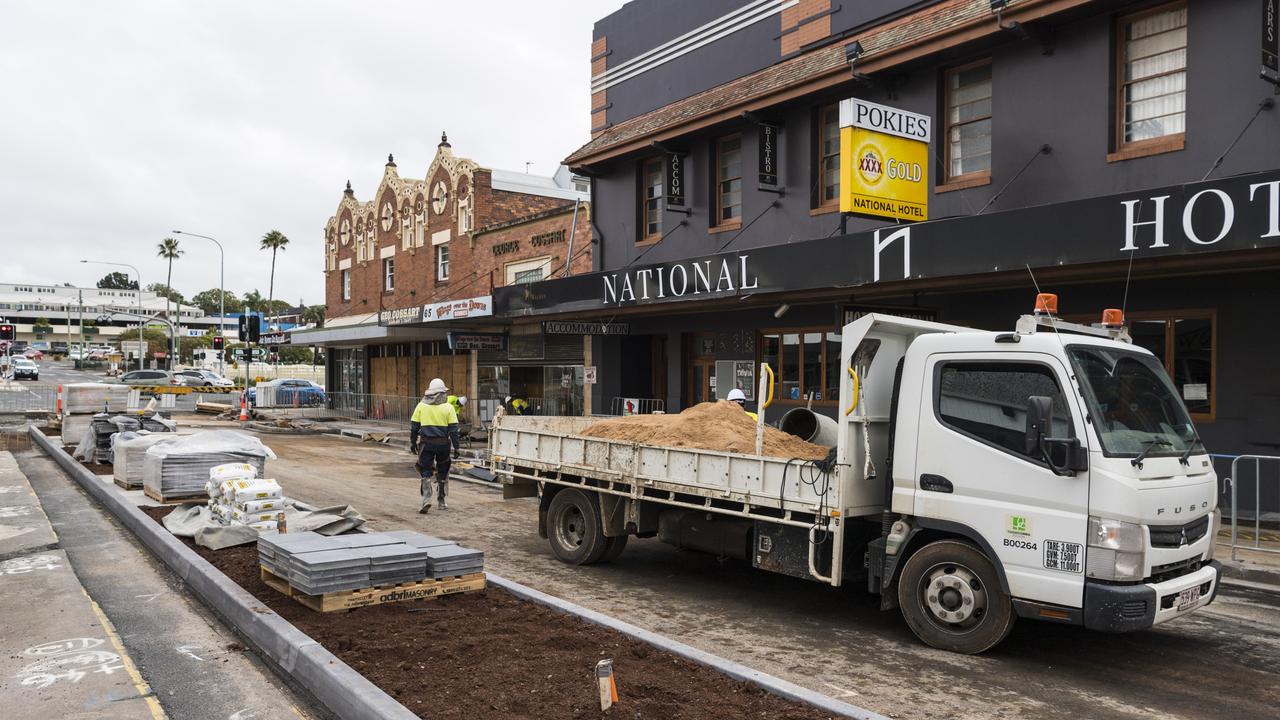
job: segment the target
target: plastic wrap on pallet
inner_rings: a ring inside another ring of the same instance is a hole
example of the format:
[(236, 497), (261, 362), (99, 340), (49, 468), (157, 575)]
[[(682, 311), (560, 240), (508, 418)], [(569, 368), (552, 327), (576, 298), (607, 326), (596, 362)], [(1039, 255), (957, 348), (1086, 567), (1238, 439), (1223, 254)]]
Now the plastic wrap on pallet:
[(76, 445), (83, 439), (85, 432), (91, 428), (92, 422), (92, 415), (77, 414), (79, 415), (65, 415), (62, 419), (62, 439), (63, 445)]
[(123, 412), (127, 409), (129, 390), (129, 386), (122, 384), (92, 383), (74, 383), (63, 386), (63, 408), (67, 415)]
[(148, 449), (158, 444), (174, 442), (186, 436), (168, 432), (159, 433), (133, 432), (124, 432), (116, 435), (112, 439), (114, 455), (113, 464), (113, 478), (121, 485), (127, 488), (141, 488), (143, 484), (145, 454)]
[(205, 487), (210, 478), (210, 470), (217, 465), (239, 462), (251, 464), (258, 478), (263, 477), (266, 459), (275, 459), (275, 454), (256, 437), (230, 430), (217, 430), (204, 432), (150, 448), (145, 453), (143, 479), (144, 488), (153, 495), (166, 499), (207, 495)]

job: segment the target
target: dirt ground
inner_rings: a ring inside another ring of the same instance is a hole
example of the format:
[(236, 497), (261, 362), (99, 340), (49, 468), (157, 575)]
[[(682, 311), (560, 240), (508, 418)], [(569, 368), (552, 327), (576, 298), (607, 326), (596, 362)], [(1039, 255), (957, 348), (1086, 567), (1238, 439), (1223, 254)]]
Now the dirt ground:
[[(317, 613), (269, 588), (260, 579), (256, 545), (213, 551), (186, 543), (237, 583), (420, 716), (450, 720), (550, 718), (706, 719), (817, 720), (828, 715), (768, 694), (756, 688), (617, 633), (517, 598), (496, 586), (477, 593), (362, 608), (347, 612)], [(599, 710), (594, 674), (595, 663), (602, 658), (612, 658), (621, 701), (607, 713)], [(158, 521), (173, 509), (153, 507), (143, 511)]]
[[(582, 434), (591, 437), (678, 447), (698, 448), (726, 452), (754, 454), (757, 425), (739, 406), (726, 400), (701, 403), (674, 415), (639, 415), (603, 420), (587, 428)], [(763, 455), (787, 459), (821, 460), (827, 456), (829, 448), (807, 442), (785, 432), (766, 426), (764, 430)]]

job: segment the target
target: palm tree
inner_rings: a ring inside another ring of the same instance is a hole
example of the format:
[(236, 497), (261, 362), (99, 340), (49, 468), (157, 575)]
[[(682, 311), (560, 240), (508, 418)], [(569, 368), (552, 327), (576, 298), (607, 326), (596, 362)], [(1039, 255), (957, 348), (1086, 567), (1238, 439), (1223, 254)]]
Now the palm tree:
[(268, 312), (272, 312), (274, 283), (274, 271), (277, 252), (285, 249), (289, 242), (288, 238), (277, 230), (272, 230), (264, 235), (260, 243), (260, 249), (270, 249), (272, 252), (272, 259), (267, 306)]
[[(179, 248), (179, 240), (169, 237), (162, 240), (158, 245), (158, 256), (164, 258), (168, 261), (168, 270), (166, 278), (166, 287), (171, 287), (172, 267), (172, 262), (185, 252)], [(170, 313), (170, 298), (166, 293), (166, 318), (172, 323), (172, 319)], [(173, 337), (172, 324), (170, 324), (170, 338), (172, 342)], [(172, 357), (168, 357), (169, 365), (172, 369), (173, 360)]]

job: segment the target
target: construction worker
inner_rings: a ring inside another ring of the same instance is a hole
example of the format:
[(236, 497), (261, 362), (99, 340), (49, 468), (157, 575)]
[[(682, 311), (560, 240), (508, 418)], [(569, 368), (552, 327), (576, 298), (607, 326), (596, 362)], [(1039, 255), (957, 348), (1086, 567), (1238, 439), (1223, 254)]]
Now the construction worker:
[(426, 513), (432, 505), (431, 478), (434, 469), (437, 475), (437, 499), (441, 510), (447, 510), (446, 498), (449, 468), (451, 464), (450, 448), (456, 456), (460, 446), (458, 417), (453, 405), (447, 402), (447, 388), (443, 380), (435, 378), (429, 384), (423, 398), (414, 409), (410, 425), (411, 451), (418, 454), (417, 468), (420, 474), (420, 488), (422, 497), (419, 513)]
[(463, 409), (468, 404), (468, 398), (465, 396), (449, 395), (447, 398), (447, 402), (454, 407), (456, 414), (461, 418)]
[(758, 421), (758, 414), (745, 410), (746, 397), (742, 389), (735, 388), (729, 391), (726, 399), (737, 404), (754, 422)]
[(505, 402), (509, 413), (515, 415), (523, 415), (529, 409), (529, 403), (522, 398), (513, 398), (507, 395)]

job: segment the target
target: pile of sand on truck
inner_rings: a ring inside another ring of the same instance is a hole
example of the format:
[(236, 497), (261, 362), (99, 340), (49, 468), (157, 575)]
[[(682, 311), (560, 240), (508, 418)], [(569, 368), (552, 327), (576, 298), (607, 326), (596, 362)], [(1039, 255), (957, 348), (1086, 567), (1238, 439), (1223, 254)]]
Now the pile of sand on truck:
[[(651, 445), (693, 448), (745, 454), (755, 454), (756, 424), (736, 403), (723, 400), (698, 404), (676, 415), (636, 415), (602, 421), (589, 426), (581, 435), (589, 437), (640, 443)], [(788, 459), (822, 460), (828, 455), (829, 448), (811, 443), (766, 425), (764, 429), (763, 455)]]

